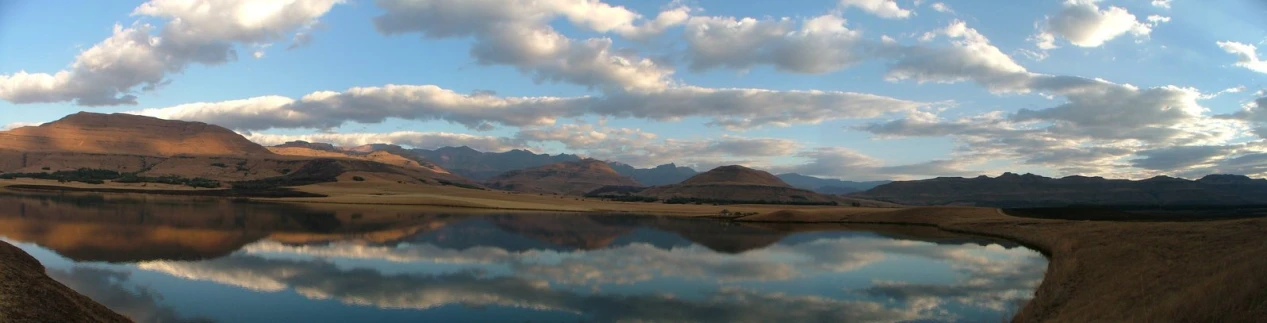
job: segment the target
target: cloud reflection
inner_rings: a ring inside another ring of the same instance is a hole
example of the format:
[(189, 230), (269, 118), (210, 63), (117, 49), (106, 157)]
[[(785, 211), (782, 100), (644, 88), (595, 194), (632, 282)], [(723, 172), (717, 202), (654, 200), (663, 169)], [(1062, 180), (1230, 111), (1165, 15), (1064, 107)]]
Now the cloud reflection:
[[(191, 279), (215, 281), (238, 286), (252, 285), (260, 277), (289, 286), (302, 295), (315, 299), (335, 299), (347, 304), (396, 309), (430, 309), (448, 305), (464, 305), (470, 307), (498, 306), (577, 313), (597, 321), (713, 321), (746, 322), (790, 321), (799, 322), (882, 321), (910, 320), (929, 316), (930, 309), (918, 307), (890, 308), (875, 302), (838, 300), (815, 296), (799, 296), (775, 293), (765, 294), (738, 288), (723, 288), (697, 299), (688, 299), (666, 294), (648, 295), (622, 295), (588, 294), (562, 289), (553, 289), (548, 282), (517, 277), (487, 277), (477, 272), (466, 272), (438, 275), (386, 275), (371, 269), (341, 269), (329, 262), (270, 259), (248, 255), (236, 255), (225, 258), (197, 263), (174, 262), (145, 268)], [(235, 282), (229, 281), (248, 271), (255, 277)]]
[[(779, 244), (737, 255), (718, 253), (698, 245), (663, 249), (641, 242), (606, 249), (568, 252), (533, 250), (514, 252), (494, 247), (449, 249), (427, 244), (405, 244), (393, 248), (340, 243), (321, 246), (292, 246), (271, 242), (254, 243), (233, 256), (204, 262), (150, 262), (139, 264), (141, 268), (196, 280), (212, 281), (260, 291), (278, 291), (289, 288), (312, 299), (337, 299), (343, 303), (384, 308), (429, 309), (448, 305), (499, 306), (599, 315), (606, 319), (653, 320), (717, 320), (723, 312), (728, 321), (758, 320), (841, 321), (901, 320), (948, 315), (943, 305), (953, 303), (995, 310), (1029, 299), (1044, 273), (1046, 261), (1038, 253), (1022, 248), (1005, 249), (999, 246), (950, 245), (872, 237), (821, 238), (793, 244)], [(898, 255), (929, 259), (946, 264), (961, 277), (953, 282), (940, 284), (876, 281), (866, 288), (847, 291), (875, 298), (895, 300), (904, 306), (897, 310), (872, 302), (834, 300), (826, 297), (759, 293), (734, 287), (743, 282), (777, 282), (853, 271)], [(602, 285), (633, 284), (658, 279), (680, 279), (691, 284), (715, 285), (716, 290), (698, 299), (684, 299), (669, 295), (585, 295), (575, 292), (590, 287), (596, 294)], [(381, 260), (422, 265), (429, 263), (462, 264), (459, 272), (440, 275), (387, 275), (370, 268), (341, 269), (325, 258)], [(511, 268), (508, 275), (489, 273), (489, 264)], [(264, 255), (293, 255), (284, 259), (271, 259)], [(632, 313), (642, 305), (647, 313)]]
[(201, 318), (193, 319), (179, 316), (173, 308), (160, 304), (161, 296), (144, 287), (129, 288), (124, 285), (130, 278), (130, 272), (119, 271), (81, 266), (76, 266), (67, 270), (49, 268), (46, 273), (55, 280), (111, 309), (140, 323), (153, 322), (209, 322), (213, 320)]

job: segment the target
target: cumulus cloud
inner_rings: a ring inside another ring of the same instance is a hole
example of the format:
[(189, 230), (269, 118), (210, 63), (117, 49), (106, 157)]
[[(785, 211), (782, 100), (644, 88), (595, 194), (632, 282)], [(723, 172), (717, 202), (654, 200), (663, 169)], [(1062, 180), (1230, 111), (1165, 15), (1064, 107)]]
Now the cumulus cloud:
[(262, 145), (271, 146), (293, 141), (302, 141), (324, 143), (328, 143), (343, 147), (352, 147), (371, 144), (385, 143), (424, 149), (432, 149), (442, 147), (466, 146), (483, 151), (505, 151), (525, 147), (511, 138), (440, 132), (399, 131), (387, 133), (319, 133), (296, 135), (288, 135), (257, 133), (246, 134), (247, 139)]
[(856, 8), (861, 10), (883, 18), (896, 19), (902, 19), (910, 17), (913, 13), (909, 10), (901, 8), (895, 0), (839, 0), (839, 6), (843, 8)]
[(724, 17), (693, 17), (686, 24), (685, 36), (688, 47), (690, 65), (693, 70), (703, 70), (719, 67), (747, 69), (757, 65), (771, 65), (783, 70), (802, 73), (824, 73), (850, 66), (865, 57), (855, 49), (862, 33), (848, 29), (845, 19), (835, 15), (826, 15), (803, 20), (799, 30), (792, 19), (764, 19)]
[(1152, 6), (1164, 9), (1170, 9), (1171, 7), (1171, 0), (1152, 0), (1151, 3)]
[(1188, 168), (1201, 165), (1211, 161), (1217, 157), (1223, 156), (1229, 152), (1228, 147), (1216, 146), (1176, 146), (1140, 151), (1135, 154), (1141, 158), (1132, 160), (1133, 166), (1140, 168), (1165, 171)]
[(1103, 9), (1098, 6), (1099, 0), (1067, 0), (1062, 10), (1055, 15), (1047, 18), (1040, 26), (1040, 34), (1034, 38), (1040, 40), (1039, 47), (1054, 47), (1047, 39), (1063, 38), (1078, 47), (1098, 47), (1111, 40), (1128, 33), (1140, 37), (1147, 37), (1152, 31), (1152, 26), (1163, 21), (1149, 19), (1153, 24), (1138, 21), (1136, 17), (1124, 8), (1113, 6)]
[(593, 38), (585, 40), (573, 40), (556, 31), (550, 24), (553, 20), (564, 18), (577, 27), (597, 32), (617, 34), (632, 38), (648, 38), (686, 21), (690, 8), (678, 6), (667, 10), (649, 22), (639, 14), (624, 8), (597, 1), (557, 0), (540, 1), (446, 0), (381, 0), (376, 4), (387, 12), (373, 19), (378, 32), (389, 35), (416, 34), (429, 38), (473, 37), (475, 41), (470, 53), (478, 63), (488, 65), (508, 65), (518, 67), (538, 80), (572, 83), (606, 90), (639, 91), (663, 89), (671, 83), (672, 68), (663, 66), (649, 59), (638, 57), (627, 51), (614, 48), (610, 38)]
[(896, 179), (914, 179), (941, 176), (970, 176), (980, 174), (980, 171), (962, 169), (968, 162), (951, 160), (936, 160), (918, 163), (902, 165), (887, 165), (882, 161), (848, 148), (834, 147), (827, 147), (799, 152), (795, 156), (806, 161), (802, 163), (776, 167), (771, 170), (777, 173), (796, 173), (805, 175), (835, 178), (846, 178), (859, 180)]
[(140, 110), (134, 113), (170, 119), (202, 121), (238, 130), (262, 130), (278, 128), (333, 128), (348, 122), (379, 123), (389, 118), (412, 120), (444, 120), (482, 131), (492, 124), (521, 127), (554, 125), (558, 118), (591, 115), (673, 121), (689, 117), (710, 118), (713, 125), (734, 129), (814, 123), (835, 119), (872, 117), (915, 110), (927, 104), (862, 93), (822, 91), (778, 91), (759, 89), (722, 89), (682, 87), (650, 92), (615, 93), (600, 97), (500, 97), (484, 93), (463, 94), (431, 85), (388, 85), (381, 87), (360, 87), (341, 92), (315, 92), (296, 99), (272, 96), (218, 102), (186, 104), (172, 107)]
[(930, 8), (938, 12), (945, 13), (954, 14), (955, 12), (950, 6), (942, 2), (935, 2), (930, 5)]
[(1267, 60), (1260, 58), (1255, 45), (1231, 41), (1216, 42), (1218, 46), (1226, 52), (1237, 56), (1236, 66), (1243, 67), (1261, 73), (1267, 73)]
[(137, 103), (137, 91), (149, 91), (171, 82), (170, 75), (180, 73), (193, 64), (213, 66), (237, 59), (237, 45), (265, 47), (273, 42), (284, 40), (289, 34), (304, 30), (317, 23), (339, 0), (289, 1), (218, 1), (206, 0), (194, 1), (155, 0), (142, 4), (133, 11), (133, 16), (163, 19), (162, 28), (139, 21), (129, 26), (115, 25), (111, 36), (80, 53), (68, 69), (53, 73), (30, 73), (23, 71), (0, 76), (0, 99), (19, 104), (30, 103), (72, 102), (85, 106), (129, 105)]
[(965, 81), (973, 81), (986, 87), (992, 91), (1001, 92), (1024, 91), (1029, 76), (1025, 68), (1016, 63), (1012, 58), (990, 43), (989, 39), (976, 30), (967, 26), (966, 21), (956, 20), (945, 27), (928, 33), (929, 41), (944, 35), (951, 44), (945, 47), (938, 47), (922, 45), (908, 46), (890, 46), (880, 50), (883, 56), (893, 60), (885, 77), (891, 81), (913, 80), (917, 82), (954, 83)]

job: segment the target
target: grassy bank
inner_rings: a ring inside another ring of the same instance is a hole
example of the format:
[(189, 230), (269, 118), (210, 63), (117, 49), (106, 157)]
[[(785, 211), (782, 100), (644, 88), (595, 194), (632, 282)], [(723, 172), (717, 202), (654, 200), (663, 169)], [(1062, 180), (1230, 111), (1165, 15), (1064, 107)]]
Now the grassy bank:
[(1193, 222), (1162, 222), (1076, 221), (1014, 217), (992, 208), (943, 208), (915, 208), (877, 212), (783, 211), (736, 219), (754, 222), (819, 222), (889, 224), (932, 226), (948, 231), (1003, 238), (1021, 243), (1047, 254), (1050, 260), (1047, 273), (1033, 300), (1014, 319), (1020, 322), (1252, 322), (1267, 317), (1267, 256), (1267, 218)]

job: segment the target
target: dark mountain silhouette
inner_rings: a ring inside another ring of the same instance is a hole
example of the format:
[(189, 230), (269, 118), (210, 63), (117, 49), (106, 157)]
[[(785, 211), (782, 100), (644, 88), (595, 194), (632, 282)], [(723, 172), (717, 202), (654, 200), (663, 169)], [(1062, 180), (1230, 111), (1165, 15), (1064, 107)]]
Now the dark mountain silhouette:
[(602, 187), (611, 186), (636, 187), (643, 185), (628, 177), (620, 175), (604, 162), (592, 159), (586, 159), (581, 161), (556, 163), (538, 167), (510, 171), (492, 178), (485, 182), (490, 188), (532, 193), (558, 194), (580, 196)]
[(274, 146), (271, 147), (276, 148), (303, 148), (321, 151), (338, 151), (337, 147), (332, 144), (324, 143), (313, 143), (305, 141), (300, 140), (298, 141), (293, 141)]
[(909, 205), (966, 205), (1008, 207), (1114, 206), (1226, 206), (1267, 204), (1267, 180), (1250, 178), (1239, 175), (1210, 175), (1195, 181), (1163, 176), (1140, 180), (1107, 179), (1099, 177), (1071, 176), (1057, 179), (1031, 174), (1006, 173), (994, 178), (983, 176), (972, 178), (947, 177), (914, 181), (900, 181), (879, 186), (867, 191), (850, 195), (856, 197), (886, 201)]
[(641, 183), (646, 185), (653, 186), (676, 184), (698, 174), (696, 170), (688, 167), (678, 166), (672, 163), (645, 169), (636, 168), (630, 165), (617, 162), (609, 162), (612, 168), (622, 175), (631, 177)]
[(484, 181), (509, 171), (542, 166), (562, 162), (581, 161), (580, 157), (576, 155), (564, 154), (556, 155), (536, 154), (526, 150), (513, 150), (499, 153), (481, 152), (466, 146), (459, 147), (444, 147), (433, 150), (423, 149), (410, 149), (409, 152), (433, 162), (441, 167), (449, 170), (458, 175), (475, 180)]
[(794, 187), (811, 190), (823, 194), (846, 194), (864, 191), (885, 184), (892, 182), (890, 181), (875, 181), (861, 182), (847, 181), (835, 179), (827, 179), (793, 173), (788, 173), (776, 175), (781, 179)]

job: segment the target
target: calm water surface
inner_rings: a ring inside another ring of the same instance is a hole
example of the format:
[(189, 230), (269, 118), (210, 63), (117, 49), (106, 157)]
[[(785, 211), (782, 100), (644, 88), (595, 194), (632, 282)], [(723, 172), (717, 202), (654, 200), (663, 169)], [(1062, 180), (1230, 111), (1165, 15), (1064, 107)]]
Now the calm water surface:
[(554, 322), (667, 321), (745, 322), (1001, 321), (1027, 301), (1043, 277), (1047, 262), (1039, 253), (1007, 243), (912, 227), (845, 227), (833, 225), (756, 227), (709, 220), (620, 215), (493, 214), (383, 207), (303, 206), (233, 202), (229, 200), (123, 195), (0, 193), (0, 237), (39, 258), (53, 278), (117, 311), (142, 322), (212, 321), (217, 322), (448, 322), (473, 321)]

